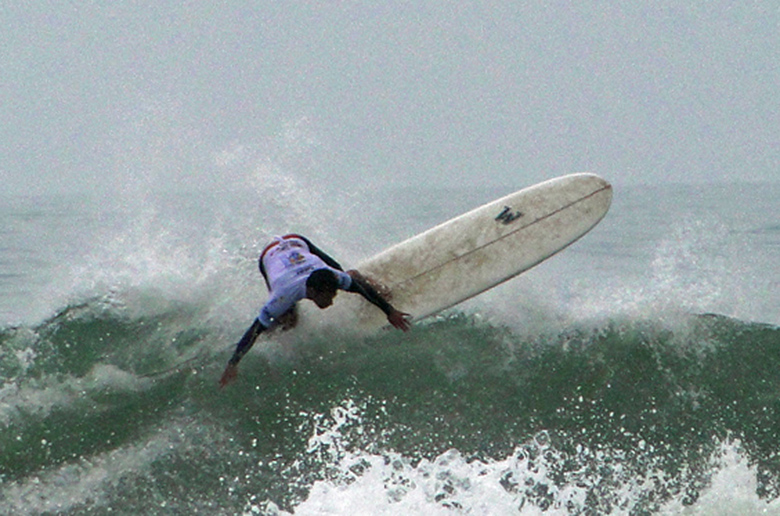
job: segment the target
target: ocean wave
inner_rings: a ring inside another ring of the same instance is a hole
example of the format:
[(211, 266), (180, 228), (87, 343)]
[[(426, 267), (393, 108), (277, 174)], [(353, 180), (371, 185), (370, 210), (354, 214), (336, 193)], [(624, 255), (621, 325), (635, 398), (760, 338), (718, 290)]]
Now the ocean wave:
[[(359, 483), (380, 456), (395, 461), (414, 478), (399, 474), (384, 491), (388, 504), (405, 500), (406, 481), (420, 484), (421, 465), (457, 461), (472, 484), (481, 478), (480, 465), (511, 462), (522, 466), (496, 476), (492, 485), (517, 506), (570, 508), (573, 515), (586, 510), (657, 513), (668, 503), (694, 504), (712, 482), (724, 446), (738, 442), (739, 453), (755, 468), (757, 496), (771, 501), (780, 495), (776, 448), (780, 423), (780, 381), (775, 370), (780, 358), (780, 328), (711, 314), (648, 318), (613, 317), (599, 322), (580, 321), (563, 330), (528, 335), (457, 310), (417, 325), (411, 333), (383, 332), (367, 338), (334, 329), (298, 340), (273, 336), (261, 342), (243, 359), (238, 382), (220, 391), (216, 381), (230, 353), (229, 332), (197, 317), (201, 307), (179, 304), (143, 315), (97, 300), (69, 307), (38, 326), (8, 328), (0, 332), (0, 366), (5, 380), (0, 395), (1, 450), (0, 475), (5, 485), (0, 498), (18, 500), (33, 477), (42, 479), (53, 500), (72, 485), (42, 473), (79, 466), (82, 487), (91, 467), (118, 453), (133, 454), (164, 427), (168, 452), (156, 454), (142, 473), (109, 469), (111, 489), (91, 502), (113, 507), (129, 491), (151, 494), (126, 508), (148, 513), (153, 500), (172, 496), (190, 508), (203, 503), (202, 489), (210, 490), (217, 506), (239, 510), (274, 506), (291, 512), (329, 482)], [(458, 509), (457, 483), (424, 492), (434, 505)], [(181, 480), (203, 474), (211, 481), (189, 486)], [(201, 454), (205, 459), (195, 466), (183, 459)]]

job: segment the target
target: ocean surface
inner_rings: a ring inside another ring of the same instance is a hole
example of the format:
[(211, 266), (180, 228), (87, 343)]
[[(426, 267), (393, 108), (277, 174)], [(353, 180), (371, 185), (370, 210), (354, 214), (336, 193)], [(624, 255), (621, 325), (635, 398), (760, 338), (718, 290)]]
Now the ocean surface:
[(528, 272), (439, 316), (418, 322), (409, 333), (386, 331), (366, 338), (344, 328), (298, 338), (263, 338), (244, 359), (238, 381), (221, 391), (216, 384), (235, 343), (257, 313), (266, 293), (255, 263), (258, 252), (273, 234), (303, 232), (347, 266), (433, 225), (528, 184), (521, 177), (507, 187), (420, 186), (362, 190), (359, 183), (329, 188), (268, 168), (251, 188), (209, 192), (137, 188), (108, 197), (81, 195), (0, 198), (0, 514), (246, 514), (697, 515), (780, 514), (780, 185), (616, 186), (612, 208), (601, 224), (572, 246)]

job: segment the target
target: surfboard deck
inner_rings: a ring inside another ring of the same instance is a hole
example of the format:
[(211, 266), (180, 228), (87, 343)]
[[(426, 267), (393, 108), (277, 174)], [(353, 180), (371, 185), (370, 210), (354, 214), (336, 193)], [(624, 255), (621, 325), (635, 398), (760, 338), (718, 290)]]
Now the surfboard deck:
[[(385, 285), (392, 294), (391, 302), (397, 309), (411, 314), (415, 322), (458, 304), (524, 272), (575, 242), (602, 220), (611, 205), (612, 187), (607, 181), (593, 174), (581, 173), (555, 178), (512, 193), (445, 222), (387, 249), (359, 264), (356, 268), (363, 274)], [(342, 294), (336, 297), (334, 306), (325, 311), (319, 311), (314, 307), (300, 306), (302, 327), (330, 322), (369, 331), (388, 325), (384, 314), (359, 296)]]

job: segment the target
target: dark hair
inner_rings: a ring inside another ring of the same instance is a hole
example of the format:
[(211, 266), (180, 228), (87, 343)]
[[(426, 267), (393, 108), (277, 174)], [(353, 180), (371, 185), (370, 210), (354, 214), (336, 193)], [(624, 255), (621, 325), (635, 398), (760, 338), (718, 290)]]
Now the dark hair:
[(321, 292), (330, 292), (335, 293), (338, 288), (339, 283), (335, 274), (330, 269), (317, 269), (310, 274), (306, 282), (306, 287)]

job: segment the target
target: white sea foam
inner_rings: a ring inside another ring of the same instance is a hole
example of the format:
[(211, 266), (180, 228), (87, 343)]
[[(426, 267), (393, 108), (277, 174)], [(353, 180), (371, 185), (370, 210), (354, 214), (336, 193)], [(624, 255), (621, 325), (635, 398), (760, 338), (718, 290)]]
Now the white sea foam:
[[(486, 462), (468, 459), (453, 448), (430, 461), (424, 460), (417, 463), (396, 453), (375, 454), (362, 452), (346, 453), (332, 465), (341, 473), (330, 479), (316, 482), (305, 501), (293, 510), (295, 516), (360, 514), (383, 515), (434, 515), (469, 514), (492, 515), (518, 514), (525, 516), (567, 516), (586, 507), (587, 489), (573, 482), (558, 486), (548, 475), (549, 471), (543, 462), (530, 462), (522, 452), (517, 451), (506, 459)], [(661, 507), (658, 514), (665, 516), (687, 516), (780, 514), (780, 500), (769, 501), (760, 499), (756, 493), (756, 472), (739, 452), (737, 444), (722, 446), (723, 460), (712, 481), (693, 505), (687, 505), (680, 494)], [(612, 505), (612, 515), (628, 515), (638, 492), (646, 485), (625, 485), (616, 492), (610, 492), (610, 498), (620, 503)], [(267, 503), (248, 506), (245, 514), (289, 514)], [(526, 493), (535, 486), (546, 491), (551, 501), (549, 505), (532, 503)]]
[[(347, 426), (360, 424), (361, 410), (353, 401), (348, 400), (330, 410), (330, 414), (311, 415), (317, 422), (308, 443), (308, 452), (327, 464), (328, 478), (314, 483), (306, 500), (294, 509), (295, 516), (360, 514), (383, 515), (434, 515), (469, 514), (492, 515), (519, 514), (525, 516), (566, 516), (584, 509), (602, 494), (606, 497), (597, 508), (612, 510), (611, 514), (629, 515), (641, 496), (667, 477), (663, 471), (652, 472), (643, 480), (621, 464), (619, 455), (610, 455), (607, 462), (595, 469), (590, 466), (606, 458), (601, 452), (578, 447), (576, 457), (588, 459), (580, 463), (580, 470), (569, 468), (565, 475), (554, 478), (557, 462), (574, 458), (553, 448), (546, 432), (541, 432), (504, 459), (487, 461), (466, 457), (459, 450), (451, 449), (430, 460), (415, 461), (396, 452), (375, 453), (352, 449), (342, 432)], [(713, 464), (713, 477), (692, 506), (681, 492), (657, 509), (662, 516), (689, 516), (751, 514), (780, 514), (780, 500), (766, 501), (757, 496), (756, 470), (741, 453), (739, 442), (723, 444)], [(245, 514), (289, 514), (268, 501), (246, 505)], [(608, 471), (609, 478), (599, 476), (599, 471)], [(610, 487), (602, 492), (598, 486), (603, 483)]]

